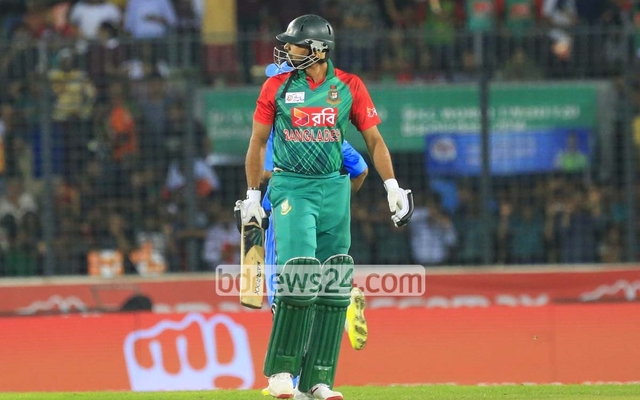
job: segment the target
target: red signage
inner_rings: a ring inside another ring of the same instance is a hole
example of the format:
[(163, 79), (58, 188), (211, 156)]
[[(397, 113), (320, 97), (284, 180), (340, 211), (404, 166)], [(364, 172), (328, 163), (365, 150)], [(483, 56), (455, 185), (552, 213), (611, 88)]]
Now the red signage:
[[(478, 272), (442, 273), (427, 271), (425, 279), (425, 290), (422, 296), (382, 296), (368, 292), (368, 308), (475, 308), (495, 305), (509, 307), (517, 306), (538, 307), (554, 303), (623, 301), (634, 301), (640, 299), (640, 269), (589, 270), (560, 272)], [(160, 276), (155, 278), (125, 277), (106, 279), (88, 277), (44, 279), (0, 279), (0, 313), (27, 315), (49, 313), (100, 310), (117, 310), (132, 296), (142, 294), (150, 298), (156, 313), (211, 312), (249, 312), (249, 309), (240, 306), (237, 296), (224, 296), (219, 294), (214, 274), (186, 274)], [(373, 272), (359, 268), (355, 280), (359, 282)]]
[[(636, 344), (640, 333), (640, 303), (609, 303), (605, 304), (558, 304), (541, 307), (501, 307), (441, 309), (415, 308), (370, 310), (367, 314), (371, 336), (367, 345), (362, 351), (352, 350), (345, 335), (335, 385), (367, 385), (450, 383), (462, 384), (501, 383), (582, 383), (588, 381), (635, 381), (640, 375), (640, 347)], [(267, 384), (262, 369), (271, 323), (270, 313), (195, 313), (179, 314), (125, 313), (91, 315), (11, 317), (1, 318), (2, 344), (0, 348), (0, 392), (129, 390), (142, 391), (185, 390), (208, 390), (222, 388), (262, 388)]]

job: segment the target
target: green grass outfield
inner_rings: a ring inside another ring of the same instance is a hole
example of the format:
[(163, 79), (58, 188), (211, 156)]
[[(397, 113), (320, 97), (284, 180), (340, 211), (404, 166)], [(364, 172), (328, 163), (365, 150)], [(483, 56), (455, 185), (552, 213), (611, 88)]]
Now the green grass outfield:
[[(440, 386), (380, 387), (367, 386), (363, 387), (343, 387), (337, 388), (345, 395), (345, 400), (387, 400), (392, 399), (423, 400), (427, 399), (442, 400), (449, 399), (453, 400), (474, 399), (492, 400), (497, 399), (551, 399), (555, 400), (576, 399), (584, 400), (595, 399), (640, 399), (640, 385), (552, 385), (548, 386), (538, 385), (525, 386), (521, 385), (509, 385), (507, 386)], [(59, 393), (0, 393), (0, 400), (124, 400), (163, 400), (266, 400), (272, 398), (263, 396), (259, 391), (235, 391), (220, 390), (203, 392), (159, 392), (147, 393), (113, 392)]]

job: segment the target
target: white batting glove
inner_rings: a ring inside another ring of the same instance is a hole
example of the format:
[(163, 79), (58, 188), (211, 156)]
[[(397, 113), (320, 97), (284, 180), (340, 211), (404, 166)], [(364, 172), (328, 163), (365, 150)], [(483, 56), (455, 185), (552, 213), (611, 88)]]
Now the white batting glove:
[(236, 201), (234, 212), (236, 216), (236, 221), (240, 230), (240, 225), (246, 225), (253, 219), (258, 222), (266, 229), (268, 224), (268, 219), (266, 213), (261, 204), (261, 194), (260, 190), (248, 190), (246, 199)]
[(387, 192), (387, 198), (392, 215), (391, 219), (396, 227), (401, 227), (406, 225), (411, 219), (414, 209), (413, 196), (411, 190), (400, 188), (396, 179), (388, 179), (383, 183)]

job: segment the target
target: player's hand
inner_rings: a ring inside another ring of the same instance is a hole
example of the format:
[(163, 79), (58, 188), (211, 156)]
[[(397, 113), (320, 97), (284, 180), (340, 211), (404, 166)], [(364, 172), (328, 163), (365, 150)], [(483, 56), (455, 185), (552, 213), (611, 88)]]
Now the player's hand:
[(244, 200), (238, 200), (235, 205), (234, 212), (238, 229), (241, 230), (241, 226), (249, 223), (253, 219), (261, 224), (263, 229), (267, 229), (268, 225), (268, 218), (265, 211), (261, 205), (261, 194), (259, 190), (247, 190), (247, 198)]
[(387, 192), (387, 199), (389, 204), (389, 208), (392, 214), (393, 214), (391, 218), (396, 227), (401, 227), (406, 225), (411, 219), (414, 209), (413, 196), (411, 190), (400, 188), (396, 179), (388, 179), (383, 183)]

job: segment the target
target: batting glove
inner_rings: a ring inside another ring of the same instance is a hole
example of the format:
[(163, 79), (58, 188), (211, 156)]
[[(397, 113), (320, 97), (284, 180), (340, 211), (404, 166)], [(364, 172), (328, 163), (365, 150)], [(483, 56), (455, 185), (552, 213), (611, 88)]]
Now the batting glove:
[(391, 218), (396, 227), (401, 227), (406, 225), (411, 219), (414, 209), (413, 196), (411, 190), (400, 188), (396, 179), (388, 179), (383, 183), (387, 192), (387, 198), (390, 211), (393, 214)]
[(268, 218), (265, 211), (261, 205), (261, 194), (260, 190), (248, 190), (246, 199), (236, 201), (234, 209), (234, 213), (239, 231), (243, 225), (247, 225), (252, 219), (260, 223), (263, 229), (268, 229)]

